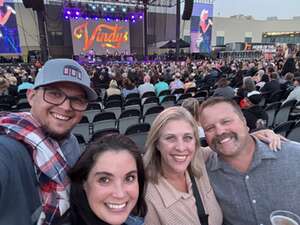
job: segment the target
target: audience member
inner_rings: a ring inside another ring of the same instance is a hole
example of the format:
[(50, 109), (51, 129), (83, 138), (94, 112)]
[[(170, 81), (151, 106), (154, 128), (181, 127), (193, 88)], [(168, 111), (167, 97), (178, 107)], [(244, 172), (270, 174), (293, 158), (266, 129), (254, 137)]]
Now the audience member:
[(188, 77), (186, 82), (184, 84), (184, 91), (186, 92), (189, 88), (193, 88), (196, 87), (195, 78), (195, 73), (191, 73)]
[(136, 144), (126, 136), (118, 134), (109, 134), (93, 142), (90, 143), (85, 151), (75, 165), (69, 172), (69, 176), (71, 180), (70, 203), (70, 208), (65, 215), (64, 219), (58, 224), (83, 225), (143, 225), (143, 218), (146, 213), (146, 205), (144, 197), (146, 182), (144, 175), (144, 168), (142, 158)]
[(199, 114), (199, 109), (200, 105), (199, 101), (195, 98), (186, 98), (188, 99), (184, 99), (181, 106), (188, 110), (194, 118), (197, 123), (198, 128), (199, 138), (204, 138), (205, 136), (204, 131), (200, 123)]
[(221, 96), (232, 99), (235, 95), (235, 92), (233, 88), (229, 86), (229, 82), (225, 79), (227, 78), (221, 78), (217, 83), (217, 89), (214, 91), (213, 96)]
[(246, 120), (248, 126), (251, 132), (258, 129), (266, 128), (266, 125), (268, 120), (268, 116), (263, 107), (259, 105), (263, 98), (260, 92), (256, 91), (253, 91), (248, 93), (246, 99), (245, 97), (245, 102), (244, 107), (242, 111)]
[[(166, 90), (169, 90), (169, 85), (164, 81), (164, 77), (163, 76), (159, 76), (159, 80), (154, 86), (157, 97), (162, 91)], [(161, 96), (160, 98), (159, 96), (159, 101), (161, 102), (163, 98), (163, 96)]]
[(140, 96), (143, 96), (144, 93), (149, 92), (155, 92), (155, 90), (154, 85), (150, 83), (151, 78), (150, 77), (149, 75), (145, 75), (143, 80), (144, 82), (143, 84), (139, 85), (138, 89)]
[(10, 108), (16, 104), (16, 100), (14, 96), (12, 95), (11, 94), (9, 90), (10, 85), (8, 80), (4, 77), (0, 77), (0, 104), (2, 104), (6, 105)]
[(39, 71), (32, 89), (28, 89), (27, 96), (31, 109), (30, 113), (7, 113), (0, 116), (0, 170), (0, 224), (18, 225), (47, 224), (52, 224), (69, 209), (69, 189), (70, 183), (67, 174), (69, 168), (73, 166), (79, 157), (80, 153), (80, 148), (75, 136), (71, 134), (71, 130), (79, 123), (89, 102), (97, 98), (95, 91), (90, 88), (90, 79), (84, 68), (74, 61), (69, 59), (54, 59), (47, 62)]
[(138, 93), (138, 90), (134, 83), (131, 82), (133, 81), (129, 80), (131, 79), (125, 78), (124, 77), (123, 82), (122, 95), (124, 99), (126, 98), (128, 94), (133, 93)]
[(292, 90), (284, 101), (283, 103), (284, 103), (290, 100), (295, 100), (300, 101), (300, 77), (296, 77), (295, 79), (294, 77), (294, 89)]
[(169, 87), (170, 85), (170, 88), (171, 92), (172, 92), (177, 89), (183, 89), (184, 87), (184, 83), (179, 79), (181, 79), (181, 75), (180, 72), (176, 72), (174, 78), (174, 80), (170, 83)]
[(21, 78), (21, 82), (23, 82), (19, 85), (18, 86), (17, 91), (20, 92), (21, 90), (25, 90), (30, 89), (34, 86), (33, 83), (29, 82), (30, 77), (26, 75), (23, 75)]
[[(148, 208), (148, 212), (145, 218), (145, 225), (174, 225), (183, 224), (196, 225), (200, 224), (196, 204), (202, 204), (205, 210), (206, 216), (201, 217), (201, 224), (222, 225), (222, 213), (216, 200), (208, 178), (204, 164), (203, 153), (200, 148), (199, 136), (197, 126), (195, 126), (196, 122), (190, 113), (182, 107), (172, 107), (166, 109), (157, 116), (152, 125), (147, 138), (146, 145), (146, 152), (144, 158), (146, 175), (149, 182), (146, 193), (146, 200)], [(201, 198), (196, 201), (195, 190), (200, 194)]]
[(121, 95), (121, 90), (119, 88), (116, 80), (112, 79), (109, 84), (109, 88), (107, 89), (106, 90), (105, 96), (106, 98), (113, 95)]
[(210, 147), (215, 153), (210, 156), (207, 162), (207, 169), (211, 183), (223, 212), (224, 220), (224, 224), (244, 225), (263, 224), (270, 224), (269, 216), (272, 211), (281, 209), (296, 212), (300, 212), (300, 193), (298, 189), (300, 178), (300, 174), (295, 171), (299, 171), (300, 150), (300, 146), (297, 142), (286, 141), (281, 144), (281, 151), (274, 152), (270, 151), (269, 147), (249, 134), (245, 119), (238, 105), (234, 102), (230, 100), (222, 98), (211, 98), (201, 104), (200, 115), (200, 120), (204, 129), (207, 141)]
[(273, 100), (269, 98), (272, 94), (277, 92), (281, 90), (280, 84), (278, 78), (278, 74), (277, 72), (273, 72), (270, 76), (270, 81), (265, 84), (260, 90), (260, 92), (266, 96), (266, 100), (269, 102)]

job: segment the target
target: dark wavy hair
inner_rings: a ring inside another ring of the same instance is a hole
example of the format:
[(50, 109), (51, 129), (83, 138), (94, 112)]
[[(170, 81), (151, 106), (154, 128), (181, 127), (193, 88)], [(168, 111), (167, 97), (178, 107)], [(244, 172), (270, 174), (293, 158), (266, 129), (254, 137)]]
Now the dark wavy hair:
[(70, 219), (73, 224), (86, 224), (90, 225), (98, 224), (99, 218), (93, 212), (90, 208), (88, 204), (86, 195), (83, 186), (84, 182), (87, 180), (88, 176), (96, 161), (99, 156), (100, 155), (107, 151), (126, 151), (132, 155), (135, 160), (137, 167), (139, 191), (139, 196), (136, 204), (134, 208), (131, 213), (131, 215), (143, 217), (146, 215), (147, 209), (145, 201), (145, 196), (146, 184), (144, 168), (142, 157), (140, 152), (136, 144), (128, 137), (124, 135), (118, 134), (108, 134), (99, 139), (98, 139), (93, 142), (89, 143), (86, 149), (81, 156), (73, 168), (69, 172), (69, 176), (71, 180), (71, 193), (70, 198), (71, 208)]

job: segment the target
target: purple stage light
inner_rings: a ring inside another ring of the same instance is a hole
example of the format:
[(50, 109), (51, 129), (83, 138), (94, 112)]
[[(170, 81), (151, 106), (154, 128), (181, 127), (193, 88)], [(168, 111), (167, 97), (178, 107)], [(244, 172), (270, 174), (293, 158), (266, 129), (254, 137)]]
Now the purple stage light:
[(65, 12), (69, 15), (71, 15), (71, 11), (69, 10), (68, 10)]
[(130, 17), (133, 19), (135, 19), (135, 16), (133, 15)]
[(85, 20), (89, 20), (89, 16), (88, 18), (86, 15)]
[(143, 16), (141, 15), (140, 14), (139, 19), (143, 19)]
[(78, 12), (77, 10), (75, 13), (76, 16), (79, 16), (80, 14), (79, 10)]
[(114, 20), (117, 22), (119, 22), (119, 19), (117, 18)]
[(128, 19), (123, 20), (126, 22), (128, 22)]
[(78, 18), (76, 15), (75, 19), (77, 20)]
[(95, 20), (98, 20), (98, 17), (95, 17)]
[(69, 15), (68, 17), (66, 14), (65, 19), (69, 19)]
[(137, 21), (134, 19), (133, 18), (132, 23), (135, 23)]

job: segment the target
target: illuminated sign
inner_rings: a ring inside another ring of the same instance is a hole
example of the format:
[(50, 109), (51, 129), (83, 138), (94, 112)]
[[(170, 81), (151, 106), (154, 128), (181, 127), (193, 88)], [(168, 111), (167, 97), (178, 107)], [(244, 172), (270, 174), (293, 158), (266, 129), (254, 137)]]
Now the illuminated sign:
[(129, 39), (129, 25), (126, 21), (112, 22), (106, 22), (105, 20), (95, 21), (88, 21), (81, 19), (83, 20), (71, 20), (71, 24), (73, 45), (73, 49), (75, 54), (87, 53), (91, 49), (93, 49), (97, 55), (105, 54), (108, 52), (112, 53), (116, 52), (116, 51), (120, 53), (125, 52), (130, 52)]

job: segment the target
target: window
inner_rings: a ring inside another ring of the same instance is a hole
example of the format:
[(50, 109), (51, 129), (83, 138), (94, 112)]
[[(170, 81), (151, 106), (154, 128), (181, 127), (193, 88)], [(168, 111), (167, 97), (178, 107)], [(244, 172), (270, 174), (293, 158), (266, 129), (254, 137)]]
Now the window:
[(216, 39), (216, 43), (217, 47), (219, 45), (224, 45), (224, 36), (217, 36)]
[(252, 37), (245, 37), (245, 42), (247, 43), (251, 43), (252, 41)]

